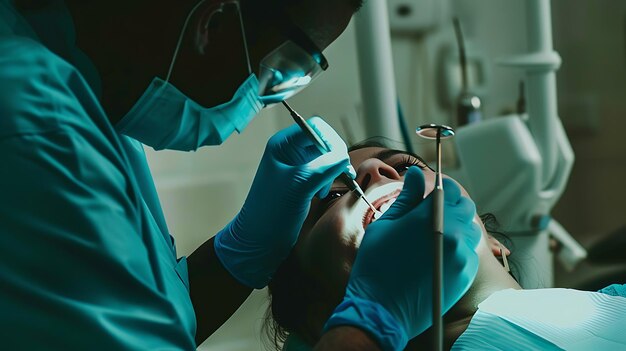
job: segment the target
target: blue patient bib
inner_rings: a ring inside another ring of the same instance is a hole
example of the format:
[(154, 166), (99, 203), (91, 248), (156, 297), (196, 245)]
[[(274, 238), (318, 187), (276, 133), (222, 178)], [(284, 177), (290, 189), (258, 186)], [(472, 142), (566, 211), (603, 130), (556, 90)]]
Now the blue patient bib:
[(481, 303), (468, 328), (453, 345), (452, 350), (554, 350), (583, 351), (590, 350), (617, 351), (626, 349), (626, 334), (623, 329), (626, 324), (626, 298), (606, 295), (601, 293), (581, 291), (569, 289), (551, 289), (519, 290), (507, 289), (493, 294), (486, 300)]

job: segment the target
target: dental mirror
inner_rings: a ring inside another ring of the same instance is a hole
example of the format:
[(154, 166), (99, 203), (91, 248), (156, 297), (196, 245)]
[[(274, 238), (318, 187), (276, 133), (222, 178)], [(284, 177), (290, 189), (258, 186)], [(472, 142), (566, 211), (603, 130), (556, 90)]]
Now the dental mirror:
[(433, 249), (434, 253), (433, 272), (433, 284), (432, 288), (433, 302), (432, 316), (433, 324), (433, 342), (434, 350), (439, 351), (443, 350), (443, 329), (442, 306), (443, 280), (443, 244), (444, 222), (444, 197), (443, 180), (441, 170), (441, 140), (451, 138), (455, 133), (451, 127), (443, 125), (429, 124), (416, 128), (416, 134), (421, 137), (430, 140), (436, 140), (436, 155), (437, 161), (435, 173), (435, 188), (433, 191), (433, 230), (434, 234)]
[(421, 137), (426, 139), (433, 140), (437, 139), (437, 135), (440, 131), (440, 139), (446, 139), (451, 137), (455, 135), (454, 130), (450, 127), (445, 125), (427, 124), (428, 125), (423, 125), (416, 128), (416, 134)]

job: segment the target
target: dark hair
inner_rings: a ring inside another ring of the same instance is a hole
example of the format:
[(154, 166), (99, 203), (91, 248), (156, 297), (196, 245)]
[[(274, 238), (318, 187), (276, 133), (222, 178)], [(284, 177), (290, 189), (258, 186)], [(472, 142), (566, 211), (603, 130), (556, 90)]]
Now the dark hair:
[[(254, 0), (240, 0), (240, 4), (243, 12), (248, 21), (252, 18), (256, 20), (258, 25), (269, 25), (275, 22), (285, 20), (285, 13), (290, 7), (299, 5), (307, 1), (316, 1), (314, 0), (268, 0), (264, 1)], [(363, 4), (363, 0), (351, 0), (348, 3), (353, 9), (354, 14), (359, 11)], [(247, 14), (253, 15), (249, 17)]]
[(305, 317), (310, 315), (313, 306), (326, 306), (328, 317), (339, 301), (330, 302), (334, 299), (325, 289), (317, 278), (304, 269), (293, 251), (290, 255), (281, 265), (275, 273), (268, 285), (269, 306), (265, 318), (263, 329), (272, 346), (279, 350), (281, 344), (285, 342), (290, 332), (295, 332), (306, 342), (312, 345), (320, 338), (321, 329), (313, 328)]
[[(280, 9), (303, 2), (304, 0), (268, 0), (264, 1), (252, 0), (240, 0), (242, 4), (249, 6), (255, 10), (261, 11), (269, 13), (272, 12), (276, 13), (276, 10)], [(354, 10), (355, 13), (358, 12), (363, 5), (363, 0), (350, 0), (349, 3)]]
[(51, 1), (49, 0), (14, 0), (14, 5), (16, 9), (21, 10), (38, 10), (45, 7), (50, 5)]

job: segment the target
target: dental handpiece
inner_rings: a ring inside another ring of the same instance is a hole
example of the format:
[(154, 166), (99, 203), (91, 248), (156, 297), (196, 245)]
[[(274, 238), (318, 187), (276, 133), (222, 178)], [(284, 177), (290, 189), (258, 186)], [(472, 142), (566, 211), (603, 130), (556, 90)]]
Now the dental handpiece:
[[(325, 143), (304, 119), (304, 118), (288, 105), (286, 101), (282, 101), (283, 105), (287, 108), (291, 116), (298, 125), (313, 142), (321, 153), (325, 153), (329, 152)], [(359, 185), (350, 175), (347, 170), (340, 175), (338, 179), (347, 186), (349, 190), (355, 192), (367, 205), (374, 213), (374, 218), (377, 219), (381, 214), (368, 200), (365, 196), (363, 191)]]

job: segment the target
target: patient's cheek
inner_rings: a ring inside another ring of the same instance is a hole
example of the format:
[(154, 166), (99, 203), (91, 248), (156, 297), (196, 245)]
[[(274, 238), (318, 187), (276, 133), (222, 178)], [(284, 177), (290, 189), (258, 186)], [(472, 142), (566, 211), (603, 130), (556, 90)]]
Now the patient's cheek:
[(482, 222), (478, 216), (476, 215), (473, 220), (473, 223), (479, 226), (481, 230), (481, 238), (479, 243), (476, 249), (476, 252), (480, 253), (482, 252), (486, 253), (491, 252), (491, 244), (488, 239), (489, 237), (487, 232)]
[(330, 253), (336, 253), (340, 245), (345, 241), (344, 237), (345, 235), (347, 222), (342, 210), (331, 210), (321, 217), (309, 233), (308, 248), (312, 254), (324, 255)]

